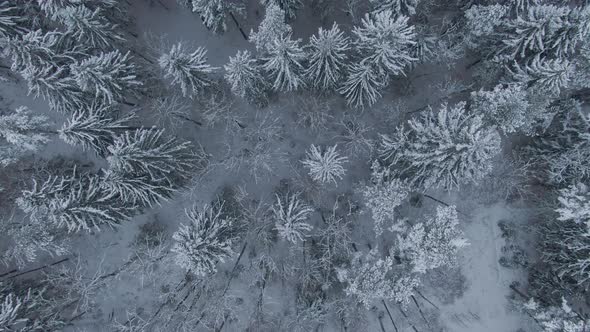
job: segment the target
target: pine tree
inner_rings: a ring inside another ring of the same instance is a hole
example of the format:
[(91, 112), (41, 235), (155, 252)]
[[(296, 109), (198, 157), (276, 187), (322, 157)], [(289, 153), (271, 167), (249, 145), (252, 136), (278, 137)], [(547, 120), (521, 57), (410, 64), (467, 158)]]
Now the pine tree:
[(558, 94), (564, 89), (568, 88), (573, 81), (576, 69), (574, 65), (568, 61), (555, 59), (553, 60), (543, 59), (539, 57), (535, 57), (531, 62), (523, 67), (515, 63), (514, 68), (511, 73), (515, 81), (525, 84), (530, 88), (538, 89), (547, 93)]
[(0, 38), (9, 38), (14, 37), (18, 34), (22, 33), (23, 29), (20, 27), (22, 20), (21, 16), (16, 12), (17, 8), (12, 6), (7, 2), (0, 4)]
[(397, 15), (404, 15), (408, 16), (416, 14), (416, 7), (418, 4), (419, 0), (369, 0), (375, 12), (380, 12), (388, 10)]
[(216, 33), (221, 33), (227, 31), (226, 16), (231, 11), (239, 12), (243, 9), (236, 3), (234, 3), (229, 0), (191, 0), (192, 4), (192, 11), (198, 13), (206, 27)]
[(558, 213), (557, 220), (565, 222), (573, 222), (579, 224), (585, 224), (590, 234), (590, 193), (587, 186), (583, 183), (580, 182), (569, 187), (559, 191), (560, 194), (558, 198), (559, 207), (554, 210)]
[(112, 169), (119, 172), (137, 175), (149, 175), (151, 179), (158, 181), (165, 179), (171, 183), (176, 183), (175, 179), (187, 179), (190, 175), (195, 166), (196, 157), (192, 151), (188, 142), (180, 142), (174, 138), (164, 136), (164, 131), (153, 128), (151, 129), (140, 129), (132, 132), (128, 131), (117, 137), (113, 145), (108, 147), (109, 155), (107, 159)]
[(58, 34), (53, 32), (45, 33), (38, 29), (21, 35), (17, 35), (5, 39), (2, 43), (2, 56), (12, 59), (11, 70), (21, 72), (30, 67), (37, 68), (44, 68), (48, 66), (55, 65), (56, 57), (55, 49), (58, 42)]
[(382, 136), (379, 152), (381, 156), (397, 176), (408, 179), (411, 183), (421, 188), (427, 188), (432, 186), (443, 187), (449, 189), (470, 182), (476, 181), (491, 170), (491, 159), (500, 152), (500, 135), (493, 129), (485, 128), (482, 115), (466, 114), (464, 101), (451, 108), (444, 104), (437, 113), (431, 110), (419, 117), (408, 121), (409, 128), (408, 132), (399, 127), (394, 137)]
[(159, 61), (159, 65), (164, 71), (166, 77), (172, 79), (172, 84), (180, 85), (182, 91), (184, 96), (193, 98), (205, 88), (213, 84), (210, 75), (217, 68), (213, 67), (206, 63), (206, 50), (201, 47), (197, 48), (194, 52), (189, 53), (181, 41), (172, 46), (169, 52), (160, 56)]
[(153, 179), (147, 175), (143, 175), (131, 174), (117, 170), (109, 169), (103, 173), (101, 186), (110, 194), (117, 195), (124, 203), (142, 207), (152, 207), (164, 200), (170, 198), (176, 189), (170, 182), (164, 179)]
[(234, 57), (230, 57), (228, 64), (224, 66), (226, 72), (225, 77), (226, 81), (231, 85), (231, 89), (234, 94), (254, 103), (263, 104), (267, 97), (267, 88), (268, 86), (262, 71), (262, 67), (258, 63), (256, 59), (253, 59), (251, 53), (247, 51), (238, 51)]
[(39, 69), (31, 67), (26, 68), (22, 74), (28, 84), (29, 95), (31, 94), (36, 98), (41, 97), (47, 101), (51, 109), (56, 111), (65, 113), (74, 111), (87, 106), (87, 95), (81, 91), (75, 81), (67, 75), (65, 68), (58, 68), (50, 66), (46, 66)]
[(343, 94), (348, 105), (357, 108), (363, 108), (371, 106), (376, 103), (381, 96), (380, 90), (386, 85), (383, 80), (371, 64), (366, 61), (362, 61), (358, 64), (354, 63), (349, 66), (347, 79), (343, 84), (338, 91)]
[(276, 203), (272, 206), (272, 210), (275, 222), (275, 227), (278, 232), (280, 237), (292, 243), (295, 243), (302, 240), (313, 227), (307, 223), (309, 216), (313, 211), (312, 208), (301, 201), (298, 194), (287, 194), (283, 199), (276, 194)]
[(51, 133), (49, 126), (49, 119), (41, 115), (34, 115), (28, 107), (21, 106), (16, 109), (14, 113), (7, 115), (0, 115), (0, 137), (20, 150), (29, 151), (38, 151), (40, 147), (49, 141), (47, 134)]
[(312, 144), (310, 148), (306, 153), (306, 159), (302, 161), (303, 165), (309, 170), (309, 173), (313, 180), (324, 183), (334, 182), (336, 185), (337, 179), (342, 179), (342, 177), (345, 173), (345, 168), (341, 165), (349, 160), (345, 157), (343, 157), (336, 151), (337, 145), (328, 147), (324, 150), (321, 149)]
[(337, 87), (342, 77), (346, 62), (348, 58), (346, 53), (349, 49), (349, 40), (344, 35), (335, 22), (330, 30), (325, 30), (320, 27), (317, 36), (315, 35), (310, 38), (309, 53), (309, 66), (306, 70), (306, 76), (313, 86), (321, 90), (331, 90)]
[(299, 89), (305, 85), (303, 76), (304, 70), (303, 61), (307, 58), (302, 48), (299, 46), (300, 40), (292, 40), (290, 36), (285, 36), (274, 40), (272, 48), (268, 52), (264, 60), (263, 69), (268, 72), (273, 82), (272, 88), (276, 91), (291, 91)]
[(125, 40), (117, 33), (118, 26), (108, 21), (100, 7), (92, 10), (84, 5), (69, 5), (55, 11), (53, 18), (65, 26), (67, 35), (75, 40), (79, 43), (83, 43), (95, 48), (106, 49), (116, 41), (121, 41)]
[(296, 18), (296, 11), (303, 6), (301, 0), (261, 0), (261, 3), (267, 7), (267, 8), (272, 5), (276, 5), (280, 7), (284, 11), (283, 15), (291, 19)]
[(173, 236), (175, 243), (172, 251), (176, 253), (176, 260), (177, 264), (197, 275), (203, 277), (211, 273), (216, 273), (216, 266), (219, 262), (223, 262), (234, 254), (231, 247), (232, 243), (235, 239), (232, 233), (232, 224), (236, 221), (226, 216), (223, 212), (223, 204), (217, 204), (214, 206), (205, 205), (202, 210), (198, 210), (196, 206), (189, 210), (185, 211), (189, 220), (189, 224), (182, 224), (179, 229)]
[(512, 84), (507, 86), (497, 85), (492, 91), (484, 91), (482, 90), (471, 93), (471, 103), (470, 107), (473, 113), (482, 115), (491, 123), (504, 133), (508, 134), (522, 130), (526, 133), (531, 133), (531, 126), (535, 118), (535, 114), (531, 109), (527, 93), (523, 86), (518, 84)]
[(387, 81), (390, 75), (394, 75), (403, 74), (404, 68), (418, 59), (411, 57), (412, 47), (416, 42), (416, 37), (414, 27), (408, 24), (409, 17), (403, 16), (395, 16), (391, 11), (387, 10), (373, 15), (366, 14), (361, 22), (361, 26), (353, 28), (353, 33), (356, 37), (355, 44), (363, 58), (363, 62), (367, 62), (376, 68), (378, 74), (382, 77), (382, 81)]
[(428, 217), (425, 221), (414, 225), (404, 234), (398, 235), (398, 249), (400, 253), (400, 257), (409, 261), (413, 271), (417, 273), (421, 273), (444, 266), (455, 264), (458, 250), (468, 245), (467, 241), (464, 239), (462, 230), (458, 229), (459, 223), (455, 206), (448, 207), (437, 207), (436, 215)]
[(265, 16), (258, 28), (258, 32), (251, 30), (249, 40), (254, 43), (258, 52), (271, 50), (274, 44), (274, 40), (282, 37), (286, 35), (290, 35), (292, 30), (290, 26), (285, 21), (285, 12), (277, 5), (274, 2), (267, 5), (265, 11)]
[(419, 279), (414, 275), (405, 273), (403, 266), (396, 265), (391, 255), (384, 258), (380, 258), (378, 249), (374, 248), (364, 256), (360, 252), (355, 254), (348, 268), (338, 270), (338, 279), (342, 282), (347, 283), (345, 293), (349, 296), (354, 296), (359, 302), (364, 304), (366, 308), (370, 308), (376, 300), (392, 300), (403, 305), (407, 304), (416, 287), (419, 285)]
[(70, 65), (70, 70), (73, 77), (81, 89), (86, 92), (92, 93), (97, 99), (101, 99), (104, 103), (111, 104), (117, 101), (123, 100), (124, 94), (142, 85), (135, 74), (136, 70), (135, 65), (130, 61), (129, 52), (122, 54), (118, 50), (107, 53), (101, 53)]
[(113, 227), (130, 218), (137, 207), (122, 204), (118, 196), (106, 192), (102, 189), (100, 177), (86, 174), (78, 175), (75, 171), (70, 177), (51, 177), (40, 185), (35, 184), (32, 190), (24, 192), (18, 201), (19, 207), (30, 214), (34, 220), (47, 222), (57, 228), (65, 228), (70, 232), (100, 230), (101, 226), (107, 225)]
[(114, 118), (112, 114), (113, 110), (103, 106), (94, 104), (87, 110), (78, 110), (72, 116), (62, 127), (59, 131), (60, 137), (67, 143), (73, 145), (79, 145), (88, 150), (93, 150), (99, 155), (104, 157), (107, 153), (107, 147), (113, 144), (117, 135), (118, 135), (124, 130), (133, 129), (129, 126), (129, 122), (136, 117), (133, 113), (118, 119)]
[(377, 236), (382, 235), (386, 225), (392, 225), (388, 229), (392, 231), (396, 231), (400, 229), (400, 221), (398, 209), (400, 205), (404, 202), (409, 195), (409, 187), (401, 181), (392, 177), (389, 170), (380, 166), (376, 160), (372, 165), (371, 183), (360, 188), (360, 192), (368, 209), (371, 213), (372, 218), (374, 222), (374, 231)]

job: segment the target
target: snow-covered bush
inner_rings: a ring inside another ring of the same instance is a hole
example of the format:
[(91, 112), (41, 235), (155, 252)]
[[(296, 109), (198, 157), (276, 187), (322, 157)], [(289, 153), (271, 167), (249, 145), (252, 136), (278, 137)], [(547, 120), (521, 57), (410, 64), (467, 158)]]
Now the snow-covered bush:
[(276, 195), (276, 200), (271, 209), (272, 210), (276, 228), (280, 237), (290, 242), (295, 243), (302, 240), (312, 228), (307, 222), (311, 213), (315, 210), (307, 205), (299, 198), (299, 194), (288, 194), (281, 198), (279, 195)]
[(491, 159), (500, 152), (500, 137), (496, 130), (485, 126), (482, 114), (470, 114), (465, 111), (465, 103), (461, 102), (452, 108), (444, 104), (438, 112), (431, 110), (417, 118), (408, 121), (409, 129), (398, 128), (394, 136), (382, 135), (379, 150), (380, 156), (392, 169), (396, 176), (407, 179), (413, 184), (421, 188), (427, 188), (433, 186), (450, 189), (459, 185), (477, 181), (490, 171), (492, 166)]
[(309, 173), (313, 180), (323, 183), (337, 182), (337, 178), (341, 180), (346, 171), (342, 164), (348, 161), (348, 158), (341, 156), (336, 150), (338, 145), (328, 147), (324, 150), (321, 149), (312, 144), (310, 148), (306, 153), (306, 159), (302, 161), (303, 165), (309, 170)]
[(232, 232), (232, 226), (235, 220), (224, 214), (222, 202), (214, 205), (206, 205), (200, 210), (195, 206), (185, 212), (189, 220), (189, 224), (182, 224), (177, 232), (172, 235), (175, 242), (172, 250), (176, 255), (176, 260), (177, 264), (198, 276), (203, 277), (209, 274), (217, 271), (216, 264), (223, 262), (234, 254), (231, 246), (234, 239)]

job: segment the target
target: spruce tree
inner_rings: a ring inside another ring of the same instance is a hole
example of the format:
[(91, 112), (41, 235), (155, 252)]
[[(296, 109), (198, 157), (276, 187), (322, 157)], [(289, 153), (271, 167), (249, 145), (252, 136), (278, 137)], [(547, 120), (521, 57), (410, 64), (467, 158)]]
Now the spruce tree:
[(396, 16), (391, 11), (387, 10), (372, 15), (366, 14), (361, 22), (361, 26), (354, 27), (353, 32), (356, 38), (354, 42), (357, 49), (361, 54), (363, 61), (368, 63), (376, 68), (383, 81), (386, 82), (390, 75), (394, 75), (403, 74), (404, 68), (418, 60), (411, 56), (412, 48), (416, 42), (416, 38), (414, 27), (408, 24), (409, 17), (403, 16)]
[(108, 149), (109, 154), (107, 160), (112, 169), (119, 172), (137, 175), (149, 175), (150, 178), (156, 181), (161, 181), (166, 180), (171, 183), (175, 183), (180, 179), (187, 179), (190, 175), (195, 166), (196, 159), (195, 155), (191, 149), (189, 142), (181, 142), (172, 137), (166, 137), (163, 130), (159, 130), (155, 128), (149, 129), (141, 129), (133, 131), (127, 131), (116, 138), (115, 142)]
[(305, 85), (304, 78), (304, 67), (303, 62), (306, 58), (305, 53), (299, 45), (300, 40), (292, 40), (290, 36), (284, 36), (273, 41), (273, 46), (268, 52), (264, 59), (263, 69), (267, 72), (273, 81), (272, 86), (273, 90), (278, 91), (293, 91), (303, 87)]
[(113, 24), (105, 17), (105, 13), (98, 7), (92, 10), (84, 5), (69, 5), (55, 11), (53, 18), (65, 26), (67, 35), (75, 40), (76, 42), (86, 44), (94, 48), (106, 49), (111, 46), (114, 42), (124, 40), (117, 32), (118, 25)]
[(224, 261), (234, 254), (231, 246), (235, 239), (232, 230), (235, 220), (223, 213), (223, 204), (219, 203), (213, 206), (205, 205), (200, 211), (195, 205), (192, 209), (184, 211), (189, 220), (189, 224), (182, 224), (179, 229), (173, 236), (175, 243), (172, 250), (176, 255), (176, 260), (177, 264), (198, 276), (203, 277), (211, 273), (215, 273), (217, 264)]
[(406, 179), (419, 188), (425, 189), (434, 186), (450, 189), (469, 182), (475, 182), (491, 170), (491, 159), (500, 152), (500, 137), (496, 130), (485, 127), (482, 115), (468, 114), (465, 110), (465, 103), (463, 102), (451, 107), (444, 104), (437, 113), (431, 110), (419, 117), (408, 121), (409, 130), (398, 128), (394, 137), (382, 136), (379, 152), (384, 161), (398, 177)]
[(20, 35), (16, 35), (5, 39), (2, 44), (2, 55), (11, 59), (11, 70), (18, 72), (22, 72), (28, 68), (47, 68), (45, 67), (56, 65), (56, 55), (55, 51), (58, 41), (58, 34), (53, 32), (45, 33), (39, 29)]
[(192, 11), (198, 13), (207, 28), (215, 33), (222, 33), (227, 30), (226, 17), (230, 12), (240, 12), (243, 8), (232, 0), (191, 0)]
[(371, 106), (376, 103), (381, 96), (380, 90), (385, 86), (383, 79), (372, 65), (366, 61), (362, 61), (357, 64), (355, 63), (351, 64), (348, 69), (348, 77), (338, 91), (344, 96), (348, 105), (357, 108), (363, 108)]
[(88, 110), (79, 110), (74, 113), (71, 118), (67, 120), (59, 131), (60, 137), (67, 143), (73, 145), (79, 145), (88, 150), (92, 150), (101, 156), (105, 156), (108, 152), (107, 147), (113, 144), (116, 138), (122, 131), (130, 129), (129, 121), (135, 118), (134, 114), (130, 114), (121, 118), (116, 118), (113, 116), (114, 110), (103, 106), (94, 104)]
[(339, 28), (335, 22), (330, 30), (325, 30), (320, 27), (318, 33), (310, 38), (309, 52), (309, 65), (305, 72), (308, 80), (314, 87), (320, 90), (331, 90), (337, 87), (344, 74), (345, 65), (348, 58), (347, 53), (350, 48), (348, 39)]
[(120, 170), (110, 169), (103, 173), (101, 184), (105, 191), (118, 197), (126, 204), (141, 207), (152, 207), (158, 204), (163, 200), (170, 198), (176, 189), (173, 184), (165, 179), (154, 179), (146, 174), (140, 174), (128, 173)]
[(14, 113), (5, 115), (0, 115), (0, 136), (8, 145), (0, 145), (0, 165), (6, 166), (16, 161), (20, 156), (26, 152), (36, 152), (50, 140), (48, 136), (51, 132), (49, 125), (49, 118), (39, 115), (34, 115), (27, 107), (21, 106), (16, 109)]
[(254, 32), (252, 29), (248, 40), (255, 44), (257, 51), (261, 52), (271, 50), (274, 44), (274, 40), (290, 34), (292, 29), (285, 21), (285, 12), (277, 5), (273, 3), (269, 3), (266, 7), (265, 12), (265, 16), (258, 28), (258, 31)]
[(267, 91), (268, 85), (263, 74), (262, 67), (255, 58), (252, 58), (251, 52), (247, 51), (238, 51), (234, 57), (230, 57), (228, 64), (224, 66), (226, 72), (225, 77), (226, 81), (231, 85), (231, 89), (234, 94), (247, 100), (254, 103), (263, 104), (267, 97)]
[(171, 79), (173, 84), (179, 85), (184, 96), (193, 98), (206, 88), (212, 85), (212, 81), (210, 76), (216, 68), (209, 65), (206, 61), (206, 55), (207, 51), (201, 47), (198, 48), (192, 53), (188, 51), (182, 42), (178, 42), (172, 46), (169, 52), (161, 55), (159, 59), (159, 64), (164, 72), (166, 77)]
[(473, 113), (483, 115), (487, 121), (494, 125), (505, 134), (513, 133), (522, 130), (526, 133), (530, 133), (535, 117), (535, 111), (531, 109), (531, 105), (528, 99), (528, 95), (524, 87), (518, 83), (505, 86), (499, 85), (490, 91), (486, 91), (482, 90), (471, 93), (471, 103), (470, 108)]
[(81, 90), (92, 94), (104, 103), (111, 104), (117, 101), (123, 100), (125, 94), (134, 91), (137, 87), (143, 84), (137, 80), (136, 69), (129, 56), (129, 52), (122, 54), (117, 50), (107, 53), (101, 53), (70, 65), (70, 71)]

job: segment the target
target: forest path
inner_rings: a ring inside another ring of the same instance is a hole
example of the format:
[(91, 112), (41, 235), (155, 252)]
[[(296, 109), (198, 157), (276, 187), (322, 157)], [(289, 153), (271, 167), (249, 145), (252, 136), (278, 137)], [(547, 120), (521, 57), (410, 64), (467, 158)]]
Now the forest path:
[(504, 241), (501, 237), (498, 226), (498, 221), (515, 217), (509, 209), (501, 205), (495, 205), (490, 207), (479, 208), (473, 212), (472, 221), (465, 225), (465, 233), (470, 242), (470, 246), (464, 250), (461, 269), (467, 281), (467, 288), (463, 296), (452, 304), (442, 307), (441, 321), (447, 326), (449, 331), (458, 332), (481, 332), (516, 331), (526, 321), (521, 314), (510, 309), (508, 299), (510, 283), (517, 277), (514, 272), (499, 265), (498, 260), (501, 256), (501, 246)]

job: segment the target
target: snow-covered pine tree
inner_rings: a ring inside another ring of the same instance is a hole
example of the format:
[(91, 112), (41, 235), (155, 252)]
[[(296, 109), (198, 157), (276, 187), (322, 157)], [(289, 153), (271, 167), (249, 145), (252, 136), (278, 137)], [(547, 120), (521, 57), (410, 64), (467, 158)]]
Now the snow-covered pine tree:
[(176, 242), (171, 250), (176, 253), (176, 260), (177, 264), (184, 268), (201, 277), (217, 271), (216, 266), (219, 262), (223, 262), (234, 254), (231, 246), (235, 238), (232, 232), (232, 224), (236, 221), (223, 213), (223, 203), (218, 203), (212, 206), (206, 204), (200, 211), (195, 205), (192, 209), (184, 211), (189, 219), (189, 224), (182, 224), (177, 232), (173, 234), (173, 238)]
[(416, 7), (420, 0), (370, 0), (371, 6), (373, 7), (373, 11), (380, 12), (388, 10), (397, 15), (403, 15), (410, 16), (416, 14)]
[(292, 19), (296, 17), (296, 11), (303, 6), (301, 0), (260, 0), (262, 4), (266, 6), (267, 8), (272, 5), (276, 5), (280, 7), (284, 12), (284, 17), (286, 14), (286, 17)]
[(299, 194), (288, 194), (282, 198), (278, 195), (276, 195), (276, 203), (271, 207), (276, 228), (280, 237), (290, 242), (295, 243), (302, 240), (312, 228), (307, 222), (311, 213), (314, 211), (311, 207), (307, 205), (299, 198)]
[(305, 86), (304, 77), (304, 67), (303, 63), (306, 59), (305, 53), (299, 44), (302, 40), (293, 40), (290, 35), (277, 38), (273, 42), (273, 47), (269, 49), (264, 59), (263, 68), (269, 75), (273, 81), (272, 86), (273, 90), (278, 91), (293, 91)]
[(0, 38), (9, 38), (14, 37), (18, 34), (23, 32), (21, 25), (22, 18), (16, 12), (17, 8), (13, 6), (8, 2), (3, 2), (5, 3), (0, 4)]
[(127, 131), (123, 134), (117, 137), (113, 145), (108, 147), (109, 155), (107, 159), (112, 169), (121, 172), (136, 175), (141, 175), (148, 174), (153, 180), (160, 181), (166, 180), (172, 183), (176, 183), (180, 180), (190, 178), (191, 172), (195, 167), (196, 157), (190, 147), (189, 142), (182, 142), (172, 137), (166, 137), (163, 130), (159, 130), (155, 128), (149, 129), (141, 129), (133, 131)]
[(65, 68), (57, 68), (49, 65), (41, 68), (27, 67), (22, 74), (28, 84), (29, 95), (31, 94), (36, 98), (41, 97), (47, 101), (51, 109), (63, 113), (71, 112), (87, 106), (89, 96), (80, 90), (76, 82), (72, 77), (68, 76)]
[(455, 206), (441, 207), (437, 207), (436, 215), (427, 217), (424, 222), (420, 222), (414, 225), (406, 232), (402, 234), (398, 234), (397, 249), (401, 258), (407, 260), (412, 267), (412, 272), (421, 273), (443, 266), (453, 265), (456, 261), (458, 250), (468, 245), (468, 242), (464, 239), (463, 232), (458, 228), (459, 223)]
[(107, 147), (113, 144), (117, 135), (125, 130), (134, 129), (128, 124), (136, 116), (132, 113), (120, 118), (114, 118), (114, 110), (99, 104), (93, 104), (89, 109), (76, 111), (71, 118), (66, 121), (58, 132), (60, 137), (67, 143), (73, 145), (79, 145), (88, 150), (92, 150), (101, 156), (106, 156), (107, 152)]
[(285, 21), (285, 12), (277, 5), (273, 1), (266, 6), (264, 18), (260, 24), (257, 32), (251, 31), (249, 37), (249, 41), (253, 42), (258, 52), (266, 51), (272, 48), (275, 39), (291, 34), (292, 29)]
[(580, 181), (585, 182), (590, 178), (590, 165), (586, 162), (590, 157), (590, 122), (585, 114), (579, 101), (571, 99), (561, 102), (548, 110), (548, 114), (552, 116), (552, 126), (545, 131), (542, 136), (532, 142), (531, 146), (525, 147), (527, 154), (541, 172), (542, 178), (552, 185), (559, 187), (573, 184)]
[(21, 72), (30, 67), (37, 68), (43, 68), (56, 64), (56, 56), (55, 49), (58, 42), (58, 34), (53, 32), (45, 33), (41, 29), (30, 31), (21, 35), (17, 35), (7, 38), (2, 41), (2, 56), (11, 59), (11, 71)]
[(353, 32), (356, 38), (354, 42), (358, 50), (363, 58), (363, 62), (367, 62), (375, 68), (381, 77), (381, 82), (387, 82), (390, 75), (394, 75), (403, 74), (404, 68), (417, 60), (411, 56), (412, 51), (412, 47), (416, 42), (416, 35), (413, 27), (408, 24), (409, 18), (402, 15), (396, 16), (389, 9), (381, 12), (370, 15), (367, 13), (361, 22), (361, 26), (354, 27)]
[(193, 98), (206, 88), (212, 85), (212, 81), (210, 76), (217, 68), (213, 67), (206, 62), (206, 55), (207, 51), (202, 47), (198, 47), (192, 54), (181, 41), (172, 46), (169, 52), (161, 55), (158, 61), (160, 66), (164, 72), (165, 77), (171, 79), (173, 84), (180, 85), (182, 92), (184, 96)]
[(39, 186), (36, 182), (32, 190), (24, 191), (22, 196), (17, 201), (18, 205), (24, 211), (31, 214), (33, 220), (46, 222), (57, 228), (65, 228), (70, 232), (100, 230), (101, 226), (107, 225), (113, 227), (130, 218), (136, 210), (135, 206), (125, 205), (118, 196), (107, 192), (102, 189), (100, 177), (88, 174), (78, 175), (75, 171), (72, 175), (65, 177), (51, 177)]
[(498, 50), (494, 48), (489, 48), (490, 45), (494, 45), (500, 43), (501, 39), (496, 32), (496, 28), (503, 26), (510, 11), (509, 6), (498, 4), (491, 5), (473, 5), (463, 13), (466, 19), (465, 32), (465, 40), (467, 45), (472, 49), (477, 50), (482, 48), (489, 52), (494, 53)]
[(406, 273), (403, 266), (396, 265), (393, 258), (389, 256), (381, 258), (378, 248), (374, 248), (365, 255), (359, 252), (356, 253), (351, 262), (349, 267), (337, 271), (338, 279), (342, 282), (347, 283), (345, 293), (349, 296), (354, 296), (360, 303), (364, 304), (366, 308), (370, 308), (376, 300), (392, 300), (406, 306), (415, 289), (419, 284), (419, 279), (410, 273)]
[(373, 66), (367, 61), (362, 61), (359, 63), (354, 63), (348, 66), (348, 76), (346, 80), (342, 85), (338, 91), (344, 96), (348, 105), (355, 108), (363, 108), (372, 106), (382, 96), (380, 91), (386, 84)]
[(268, 84), (263, 74), (262, 68), (256, 59), (254, 59), (249, 51), (245, 50), (246, 51), (238, 51), (234, 57), (230, 57), (228, 64), (224, 66), (226, 72), (225, 77), (226, 81), (231, 85), (231, 89), (234, 94), (243, 98), (253, 103), (264, 104), (267, 98), (267, 92)]
[(68, 5), (55, 11), (52, 17), (65, 26), (67, 35), (80, 43), (86, 44), (94, 48), (107, 49), (115, 42), (124, 40), (117, 32), (118, 26), (110, 22), (104, 15), (100, 7), (91, 10), (83, 4), (77, 5)]
[(526, 133), (530, 134), (536, 113), (532, 111), (525, 88), (521, 85), (517, 84), (511, 84), (506, 86), (498, 85), (491, 91), (480, 90), (471, 93), (471, 103), (470, 108), (473, 113), (478, 114), (482, 114), (488, 122), (494, 125), (505, 134), (513, 133), (522, 130)]
[(143, 84), (137, 79), (136, 72), (136, 66), (132, 63), (128, 52), (124, 54), (117, 50), (106, 53), (102, 52), (96, 55), (70, 65), (70, 71), (73, 77), (81, 89), (86, 92), (93, 94), (97, 98), (108, 104), (123, 100), (126, 93), (130, 93)]
[(320, 26), (317, 35), (313, 35), (310, 39), (310, 44), (308, 48), (309, 58), (309, 65), (305, 72), (308, 80), (315, 88), (323, 91), (335, 89), (338, 85), (344, 73), (345, 65), (348, 58), (347, 53), (350, 48), (348, 39), (339, 28), (335, 21), (331, 29), (325, 30)]
[(556, 214), (555, 218), (550, 217), (540, 226), (540, 244), (542, 260), (550, 266), (555, 274), (563, 280), (567, 280), (572, 284), (586, 289), (590, 284), (590, 214), (589, 210), (590, 194), (586, 185), (579, 183), (559, 191), (558, 205), (555, 210)]
[(136, 206), (143, 207), (147, 206), (151, 207), (157, 204), (161, 201), (170, 198), (175, 189), (171, 183), (165, 179), (160, 180), (156, 179), (152, 179), (149, 175), (135, 174), (128, 173), (117, 170), (109, 169), (103, 173), (101, 184), (106, 192), (117, 195), (123, 202)]
[(324, 150), (312, 144), (310, 148), (306, 153), (306, 159), (302, 161), (303, 165), (307, 168), (312, 179), (322, 183), (328, 183), (332, 182), (336, 184), (338, 179), (342, 179), (342, 178), (346, 171), (342, 164), (348, 161), (348, 158), (341, 156), (336, 150), (338, 145), (328, 147)]
[(5, 115), (0, 115), (0, 138), (3, 138), (10, 146), (0, 146), (0, 157), (1, 155), (0, 165), (6, 165), (15, 161), (19, 155), (28, 151), (37, 151), (45, 144), (49, 141), (48, 135), (52, 132), (49, 127), (50, 123), (47, 117), (40, 115), (34, 115), (26, 106), (21, 106), (16, 109), (14, 113)]
[(514, 69), (510, 71), (515, 81), (524, 84), (530, 89), (537, 89), (547, 93), (558, 95), (564, 89), (568, 88), (575, 76), (576, 70), (575, 66), (567, 60), (553, 59), (553, 60), (542, 58), (537, 56), (528, 64), (521, 66), (515, 62)]
[(526, 11), (507, 23), (508, 32), (503, 40), (506, 46), (503, 52), (511, 56), (511, 58), (518, 57), (522, 58), (534, 55), (553, 55), (560, 59), (575, 52), (578, 47), (590, 33), (590, 10), (587, 6), (580, 8), (570, 8), (566, 6), (542, 5), (528, 6)]
[(231, 0), (191, 0), (192, 11), (199, 14), (204, 24), (207, 28), (215, 33), (222, 33), (227, 30), (226, 17), (230, 12), (240, 13), (243, 9), (241, 5), (235, 1)]
[(541, 306), (535, 299), (531, 298), (527, 302), (523, 304), (525, 311), (529, 313), (534, 319), (543, 329), (543, 331), (550, 332), (583, 332), (586, 330), (587, 322), (574, 312), (563, 296), (561, 307), (557, 306)]
[(380, 156), (396, 175), (423, 189), (433, 186), (450, 189), (459, 185), (476, 181), (486, 174), (491, 170), (491, 159), (500, 152), (500, 137), (497, 131), (484, 125), (483, 116), (479, 114), (470, 114), (465, 111), (465, 103), (461, 102), (453, 107), (443, 104), (438, 113), (431, 110), (419, 117), (408, 121), (409, 131), (399, 127), (393, 137), (382, 135), (379, 150)]
[(399, 218), (397, 209), (409, 195), (409, 187), (401, 181), (392, 177), (389, 169), (381, 167), (376, 160), (372, 165), (371, 183), (360, 188), (360, 192), (364, 199), (364, 202), (371, 214), (374, 224), (374, 230), (377, 236), (381, 235), (385, 229), (385, 226), (390, 226), (388, 229), (392, 231), (397, 231), (401, 229), (401, 225), (399, 225)]

